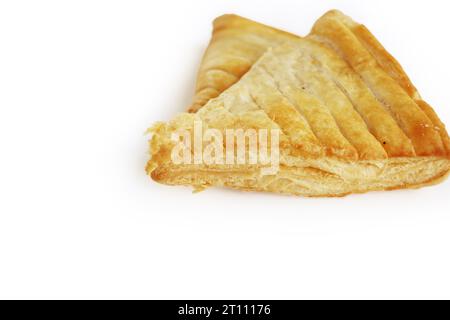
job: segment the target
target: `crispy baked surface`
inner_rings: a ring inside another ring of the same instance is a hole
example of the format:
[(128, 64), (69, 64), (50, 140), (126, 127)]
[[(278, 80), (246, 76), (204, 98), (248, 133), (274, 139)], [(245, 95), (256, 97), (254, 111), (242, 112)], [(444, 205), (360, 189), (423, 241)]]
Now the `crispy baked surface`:
[(389, 54), (367, 28), (355, 22), (337, 10), (333, 10), (327, 13), (316, 22), (309, 37), (326, 45), (334, 50), (342, 59), (346, 61), (372, 91), (378, 101), (386, 107), (411, 141), (414, 146), (417, 155), (446, 155), (449, 150), (449, 139), (445, 128), (434, 111), (421, 97), (398, 62)]
[[(366, 28), (337, 11), (330, 11), (318, 20), (309, 35), (303, 39), (292, 37), (277, 47), (268, 49), (241, 79), (222, 92), (219, 96), (210, 100), (195, 114), (181, 114), (168, 123), (160, 123), (153, 127), (150, 143), (152, 158), (147, 165), (147, 171), (154, 180), (167, 184), (190, 185), (199, 190), (212, 185), (247, 190), (267, 191), (308, 196), (338, 196), (375, 190), (389, 190), (403, 188), (413, 188), (438, 182), (448, 175), (450, 168), (449, 138), (444, 126), (434, 111), (420, 96), (401, 67)], [(195, 120), (201, 120), (207, 128), (227, 129), (234, 128), (277, 128), (281, 130), (280, 145), (280, 170), (276, 176), (261, 176), (258, 166), (208, 165), (173, 165), (170, 158), (171, 133), (181, 128), (192, 131)]]
[(195, 112), (205, 104), (212, 98), (216, 97), (222, 92), (240, 79), (261, 56), (268, 48), (278, 45), (289, 39), (296, 39), (298, 36), (253, 21), (233, 14), (226, 14), (215, 19), (213, 23), (213, 28), (212, 37), (204, 55), (197, 76), (196, 90), (192, 105), (188, 108), (189, 112)]

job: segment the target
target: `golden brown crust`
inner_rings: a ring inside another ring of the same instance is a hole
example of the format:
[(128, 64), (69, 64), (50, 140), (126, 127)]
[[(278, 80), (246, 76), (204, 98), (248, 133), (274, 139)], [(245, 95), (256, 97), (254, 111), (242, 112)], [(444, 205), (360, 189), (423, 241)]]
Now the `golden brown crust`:
[[(249, 39), (235, 38), (239, 33), (235, 28), (248, 29), (252, 35), (272, 33), (279, 37), (278, 30), (268, 32), (257, 24), (234, 17), (225, 17), (215, 22), (217, 45), (210, 55), (205, 56), (202, 81), (215, 84), (201, 86), (197, 96), (208, 102), (197, 112), (181, 114), (168, 123), (159, 123), (152, 128), (153, 135), (150, 141), (151, 159), (146, 166), (147, 173), (156, 181), (171, 185), (191, 185), (198, 191), (210, 186), (223, 186), (246, 191), (253, 190), (308, 196), (339, 196), (370, 191), (415, 188), (441, 182), (450, 172), (449, 138), (444, 126), (432, 108), (420, 96), (399, 64), (381, 45), (367, 29), (336, 11), (332, 11), (317, 21), (310, 35), (303, 40), (293, 37), (273, 49), (269, 48), (256, 63), (246, 58), (257, 51)], [(227, 129), (263, 128), (280, 129), (280, 170), (276, 175), (266, 176), (260, 174), (261, 165), (173, 165), (170, 155), (173, 143), (170, 139), (171, 133), (180, 128), (193, 132), (193, 121), (202, 121), (206, 128), (216, 128), (223, 132)], [(231, 60), (228, 50), (223, 57), (217, 48), (227, 48), (227, 44), (246, 47)], [(227, 60), (223, 69), (218, 65)]]
[[(328, 71), (329, 65), (331, 60), (325, 48), (305, 39), (284, 45), (274, 50), (274, 55), (278, 56), (277, 62), (286, 66), (288, 70), (293, 70), (297, 81), (292, 82), (290, 86), (301, 85), (305, 94), (317, 99), (320, 104), (328, 110), (343, 138), (351, 146), (356, 150), (356, 159), (373, 159), (386, 158), (387, 155), (382, 145), (371, 133), (362, 117), (355, 109), (352, 103), (345, 94), (345, 91), (353, 90), (353, 88), (340, 87), (336, 80)], [(325, 147), (330, 147), (328, 141), (320, 140)], [(287, 62), (293, 62), (288, 66)], [(309, 108), (308, 103), (304, 107)], [(313, 121), (317, 116), (313, 115)], [(337, 134), (334, 138), (338, 138)]]
[(412, 97), (417, 94), (417, 90), (412, 83), (404, 70), (400, 64), (383, 46), (378, 40), (364, 25), (357, 23), (341, 12), (337, 10), (331, 10), (324, 15), (323, 18), (328, 17), (337, 19), (353, 32), (353, 33), (363, 45), (372, 55), (383, 69)]
[[(346, 182), (339, 181), (332, 183), (328, 182), (327, 188), (317, 188), (305, 187), (305, 180), (303, 183), (293, 182), (288, 179), (284, 179), (281, 175), (274, 178), (259, 176), (257, 172), (253, 172), (248, 170), (220, 173), (216, 171), (212, 174), (210, 170), (208, 173), (200, 173), (200, 170), (194, 174), (190, 169), (185, 172), (178, 172), (169, 176), (169, 170), (161, 168), (150, 174), (153, 180), (160, 183), (168, 185), (177, 185), (192, 186), (196, 192), (202, 191), (211, 186), (227, 187), (241, 191), (251, 191), (266, 192), (307, 197), (343, 197), (352, 194), (359, 194), (376, 191), (391, 191), (405, 189), (415, 189), (432, 186), (440, 183), (447, 179), (450, 174), (450, 170), (438, 169), (434, 173), (414, 182), (402, 182), (398, 181), (394, 183), (387, 178), (388, 182), (382, 183), (378, 182), (368, 186), (368, 181), (363, 185), (359, 186), (357, 181)], [(323, 176), (317, 181), (324, 181)]]
[[(261, 176), (259, 166), (243, 165), (239, 166), (213, 165), (172, 165), (168, 145), (168, 141), (171, 131), (181, 126), (188, 128), (187, 124), (196, 119), (190, 115), (183, 115), (168, 124), (158, 124), (154, 130), (151, 150), (154, 156), (147, 166), (147, 171), (154, 181), (170, 185), (184, 185), (193, 186), (195, 190), (199, 191), (211, 186), (222, 186), (245, 191), (260, 191), (316, 197), (338, 197), (353, 193), (362, 193), (370, 191), (390, 190), (422, 187), (440, 182), (449, 174), (450, 163), (448, 159), (437, 157), (412, 157), (350, 162), (328, 158), (308, 159), (289, 156), (289, 152), (282, 152), (280, 170), (276, 175), (268, 176)], [(235, 121), (228, 121), (228, 126), (242, 125)], [(250, 118), (255, 118), (253, 114), (249, 114)]]
[[(341, 59), (336, 53), (322, 45), (310, 39), (296, 43), (311, 56), (310, 61), (301, 60), (301, 65), (316, 65), (315, 73), (319, 73), (326, 77), (333, 88), (322, 87), (320, 95), (327, 97), (328, 93), (335, 92), (334, 96), (328, 98), (328, 105), (334, 105), (334, 101), (340, 100), (343, 103), (352, 104), (355, 110), (361, 117), (367, 126), (368, 131), (377, 139), (384, 148), (389, 157), (402, 157), (415, 155), (414, 149), (411, 142), (403, 132), (389, 113), (376, 98), (361, 79), (346, 62)], [(369, 149), (374, 151), (368, 152), (360, 149), (360, 154), (367, 154), (371, 158), (383, 157), (380, 150), (376, 151), (376, 146)], [(362, 141), (372, 141), (373, 146), (373, 141), (370, 137)], [(374, 152), (379, 152), (378, 157)]]
[(417, 155), (424, 156), (444, 156), (448, 153), (445, 145), (448, 135), (440, 122), (434, 122), (429, 118), (430, 110), (426, 110), (428, 105), (421, 102), (420, 97), (401, 67), (395, 60), (375, 39), (366, 28), (360, 27), (349, 18), (339, 12), (334, 10), (321, 17), (314, 25), (310, 37), (327, 45), (338, 53), (357, 72), (379, 101), (383, 103), (392, 113), (396, 121), (413, 143)]
[(227, 14), (219, 17), (213, 22), (213, 32), (211, 40), (205, 53), (198, 73), (197, 80), (196, 90), (193, 102), (189, 108), (189, 112), (195, 112), (199, 109), (211, 99), (217, 96), (226, 89), (239, 80), (268, 48), (278, 45), (289, 39), (296, 39), (298, 37), (290, 33), (267, 26), (239, 16), (231, 14)]

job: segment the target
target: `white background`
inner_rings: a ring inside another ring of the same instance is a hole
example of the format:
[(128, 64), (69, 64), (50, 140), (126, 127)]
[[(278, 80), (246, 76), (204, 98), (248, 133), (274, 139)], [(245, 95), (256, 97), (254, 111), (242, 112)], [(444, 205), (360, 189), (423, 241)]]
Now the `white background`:
[(450, 124), (450, 91), (448, 82), (450, 49), (448, 38), (450, 1), (229, 1), (79, 1), (1, 1), (0, 7), (0, 298), (266, 298), (450, 298), (450, 182), (417, 191), (400, 191), (351, 196), (340, 199), (311, 199), (213, 189), (197, 194), (184, 187), (169, 187), (154, 183), (144, 173), (147, 145), (143, 131), (155, 121), (169, 119), (188, 105), (192, 96), (196, 71), (210, 35), (212, 18), (225, 13), (235, 13), (302, 35), (307, 33), (315, 20), (328, 9), (337, 8), (366, 24), (403, 65), (421, 92), (446, 123)]

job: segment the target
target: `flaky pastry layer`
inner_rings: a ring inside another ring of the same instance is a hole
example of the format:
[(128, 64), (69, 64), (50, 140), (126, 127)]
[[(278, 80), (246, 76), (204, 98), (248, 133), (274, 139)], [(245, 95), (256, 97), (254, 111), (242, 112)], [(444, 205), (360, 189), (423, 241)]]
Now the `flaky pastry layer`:
[(216, 97), (221, 93), (239, 80), (261, 56), (268, 48), (276, 46), (290, 39), (295, 39), (299, 37), (297, 36), (233, 14), (226, 14), (215, 19), (213, 25), (213, 31), (211, 39), (203, 57), (198, 73), (197, 78), (195, 95), (192, 104), (189, 108), (189, 112), (195, 112), (203, 106), (211, 99)]
[(440, 158), (402, 158), (374, 161), (363, 161), (354, 163), (326, 160), (297, 161), (296, 166), (281, 165), (280, 170), (277, 175), (260, 175), (260, 168), (233, 169), (216, 167), (212, 168), (204, 167), (180, 166), (172, 167), (163, 165), (150, 173), (152, 178), (158, 182), (170, 185), (179, 185), (192, 186), (195, 190), (200, 191), (211, 186), (227, 187), (239, 190), (250, 191), (260, 191), (311, 197), (336, 197), (343, 196), (353, 193), (363, 193), (371, 191), (381, 191), (411, 188), (416, 188), (433, 185), (438, 183), (448, 176), (450, 167), (448, 160)]
[[(261, 165), (176, 165), (172, 163), (171, 154), (173, 143), (170, 137), (173, 131), (181, 128), (192, 131), (193, 122), (201, 117), (197, 114), (181, 114), (169, 123), (160, 123), (154, 126), (151, 130), (150, 148), (152, 155), (146, 169), (152, 179), (163, 184), (192, 186), (195, 190), (199, 191), (211, 186), (227, 187), (247, 191), (261, 191), (315, 197), (325, 197), (342, 196), (352, 193), (422, 187), (435, 184), (441, 181), (448, 175), (450, 168), (450, 160), (446, 157), (400, 157), (387, 159), (350, 161), (331, 157), (311, 158), (299, 157), (292, 148), (286, 136), (282, 135), (280, 141), (280, 164), (279, 171), (274, 175), (261, 175)], [(242, 126), (242, 120), (250, 128), (267, 127), (266, 119), (260, 114), (251, 112), (239, 115), (225, 118), (226, 127)], [(247, 120), (254, 119), (253, 123)]]
[[(232, 16), (225, 16), (216, 21), (213, 39), (204, 59), (199, 75), (197, 96), (200, 100), (189, 110), (197, 112), (181, 114), (168, 123), (160, 123), (153, 127), (150, 142), (151, 158), (147, 165), (147, 173), (156, 181), (171, 185), (190, 185), (199, 190), (211, 186), (223, 186), (243, 190), (264, 191), (309, 196), (339, 196), (370, 191), (420, 187), (443, 181), (450, 169), (450, 153), (448, 133), (436, 113), (421, 97), (399, 64), (364, 26), (356, 23), (338, 11), (330, 11), (316, 22), (310, 34), (303, 39)], [(201, 121), (206, 129), (280, 129), (280, 168), (276, 175), (262, 175), (259, 165), (174, 165), (171, 159), (172, 142), (170, 138), (172, 133), (180, 129), (192, 131), (194, 121)], [(253, 59), (241, 58), (252, 54)], [(272, 48), (277, 41), (283, 42)]]

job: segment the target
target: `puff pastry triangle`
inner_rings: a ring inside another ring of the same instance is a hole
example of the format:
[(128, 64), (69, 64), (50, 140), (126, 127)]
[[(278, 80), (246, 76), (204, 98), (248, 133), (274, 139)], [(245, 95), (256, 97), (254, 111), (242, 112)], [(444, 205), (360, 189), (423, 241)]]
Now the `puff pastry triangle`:
[(213, 28), (212, 37), (203, 57), (198, 73), (195, 93), (192, 105), (189, 108), (189, 112), (195, 112), (205, 104), (212, 98), (216, 97), (222, 92), (240, 79), (261, 56), (269, 47), (273, 47), (283, 43), (290, 39), (296, 39), (300, 37), (233, 14), (226, 14), (215, 19), (213, 23)]
[[(317, 21), (308, 38), (292, 40), (266, 52), (239, 81), (208, 102), (196, 113), (184, 113), (167, 123), (158, 123), (151, 129), (152, 135), (150, 142), (151, 158), (147, 165), (147, 173), (156, 181), (171, 185), (189, 185), (197, 189), (213, 186), (223, 186), (243, 190), (265, 191), (307, 196), (339, 196), (376, 190), (387, 190), (418, 187), (437, 183), (448, 175), (450, 168), (449, 138), (444, 126), (430, 106), (422, 100), (399, 65), (367, 30), (339, 12), (333, 10)], [(262, 164), (182, 164), (175, 164), (171, 157), (174, 146), (173, 133), (181, 129), (194, 133), (196, 123), (203, 123), (202, 131), (212, 127), (223, 133), (228, 129), (255, 129), (280, 130), (279, 145), (279, 168), (276, 174), (262, 174)]]

